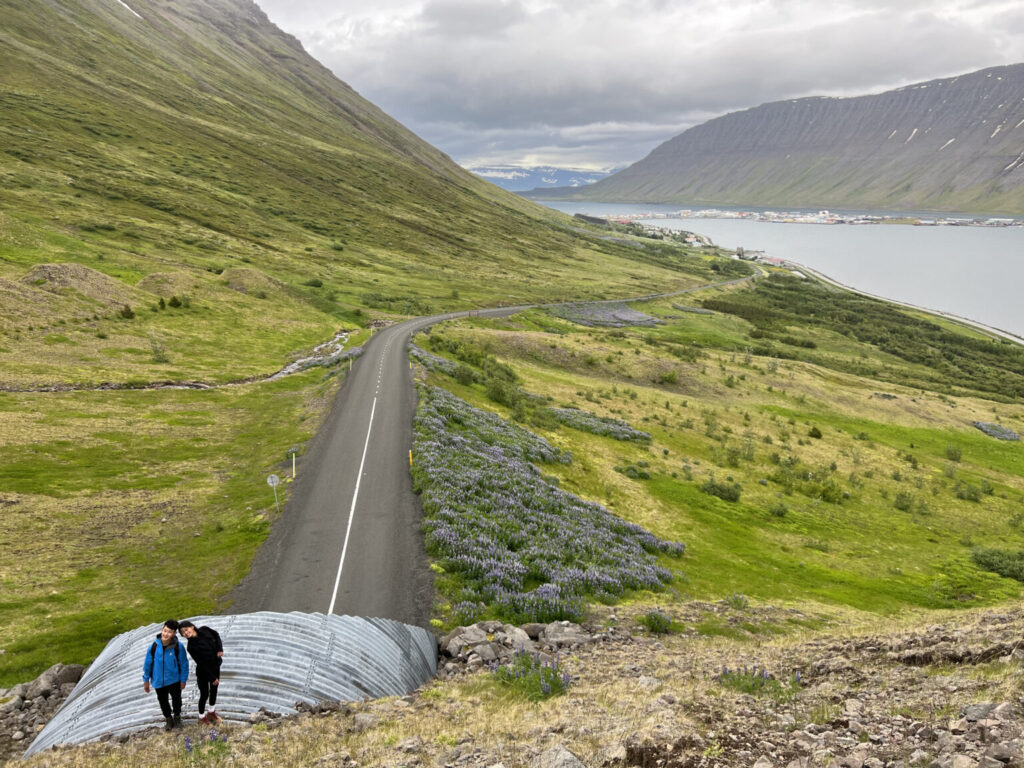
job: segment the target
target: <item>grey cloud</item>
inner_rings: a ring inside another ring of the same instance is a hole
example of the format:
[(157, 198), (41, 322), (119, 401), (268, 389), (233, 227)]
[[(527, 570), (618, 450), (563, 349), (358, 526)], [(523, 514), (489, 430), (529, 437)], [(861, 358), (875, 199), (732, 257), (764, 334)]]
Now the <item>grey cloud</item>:
[(504, 2), (500, 0), (433, 0), (424, 6), (421, 16), (426, 31), (450, 40), (473, 36), (484, 37), (495, 35), (527, 17), (526, 11), (521, 4), (515, 0)]
[[(518, 157), (563, 155), (575, 165), (617, 165), (637, 160), (659, 142), (708, 117), (774, 100), (810, 95), (850, 95), (875, 92), (921, 80), (957, 74), (1022, 58), (1017, 35), (1024, 27), (1024, 11), (1003, 0), (978, 0), (968, 14), (938, 0), (834, 0), (741, 0), (725, 5), (717, 0), (597, 0), (584, 4), (567, 0), (429, 0), (422, 8), (406, 0), (379, 0), (373, 5), (349, 0), (345, 7), (333, 5), (317, 28), (282, 25), (302, 39), (312, 53), (358, 91), (462, 163), (485, 156), (488, 162), (508, 162)], [(299, 19), (309, 19), (312, 0), (300, 0)], [(275, 21), (289, 18), (269, 11)], [(279, 14), (291, 13), (281, 4)]]

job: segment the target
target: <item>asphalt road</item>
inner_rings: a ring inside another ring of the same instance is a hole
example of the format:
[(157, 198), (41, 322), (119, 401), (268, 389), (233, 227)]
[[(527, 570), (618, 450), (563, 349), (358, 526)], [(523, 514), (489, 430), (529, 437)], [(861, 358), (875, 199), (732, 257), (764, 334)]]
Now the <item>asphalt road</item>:
[[(373, 334), (342, 386), (328, 418), (300, 466), (286, 507), (254, 560), (250, 573), (232, 593), (229, 614), (264, 610), (330, 613), (395, 619), (413, 625), (428, 626), (434, 586), (423, 542), (419, 498), (412, 491), (409, 462), (416, 398), (406, 346), (412, 333), (455, 314), (406, 321)], [(483, 314), (509, 314), (513, 309), (479, 311)]]

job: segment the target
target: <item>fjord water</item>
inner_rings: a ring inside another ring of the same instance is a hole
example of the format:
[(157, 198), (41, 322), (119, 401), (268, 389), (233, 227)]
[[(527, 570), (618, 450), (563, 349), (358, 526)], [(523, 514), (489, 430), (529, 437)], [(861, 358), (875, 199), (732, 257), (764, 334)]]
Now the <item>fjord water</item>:
[[(650, 221), (653, 225), (701, 233), (722, 247), (764, 251), (767, 256), (799, 262), (857, 290), (934, 310), (950, 313), (1024, 337), (1024, 227), (922, 226), (888, 224), (872, 225), (830, 225), (762, 222), (745, 219), (667, 218)], [(663, 215), (678, 212), (682, 206), (549, 202), (548, 206), (570, 214), (578, 212), (596, 216), (636, 214), (646, 212)]]

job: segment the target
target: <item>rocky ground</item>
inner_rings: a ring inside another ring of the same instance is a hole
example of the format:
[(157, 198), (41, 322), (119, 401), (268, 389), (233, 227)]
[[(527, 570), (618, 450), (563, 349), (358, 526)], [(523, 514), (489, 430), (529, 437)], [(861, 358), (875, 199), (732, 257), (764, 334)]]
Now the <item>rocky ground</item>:
[[(489, 622), (458, 630), (440, 639), (442, 657), (438, 679), (410, 696), (369, 702), (326, 704), (287, 718), (259, 716), (251, 726), (230, 726), (214, 737), (194, 725), (177, 734), (143, 733), (122, 740), (51, 751), (22, 764), (33, 766), (190, 764), (331, 766), (574, 767), (651, 766), (790, 768), (837, 766), (844, 768), (995, 768), (1024, 766), (1024, 701), (1020, 690), (1024, 609), (946, 615), (941, 622), (868, 628), (850, 626), (767, 634), (766, 629), (793, 626), (802, 614), (772, 608), (695, 603), (669, 610), (679, 627), (710, 616), (733, 637), (707, 637), (692, 630), (666, 635), (649, 634), (626, 609), (606, 613), (587, 627), (566, 624), (510, 626)], [(20, 750), (66, 691), (59, 669), (50, 672), (53, 683), (1, 695), (0, 744), (8, 757)], [(522, 646), (559, 664), (573, 678), (565, 694), (534, 703), (502, 686), (489, 671)], [(12, 742), (14, 727), (26, 738)]]

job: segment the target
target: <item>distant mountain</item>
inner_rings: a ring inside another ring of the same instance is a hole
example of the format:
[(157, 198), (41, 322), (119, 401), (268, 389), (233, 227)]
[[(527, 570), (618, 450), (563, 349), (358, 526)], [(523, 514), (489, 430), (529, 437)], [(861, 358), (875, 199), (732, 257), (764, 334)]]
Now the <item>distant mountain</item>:
[(591, 184), (609, 175), (612, 171), (595, 171), (547, 166), (524, 167), (500, 165), (496, 166), (477, 166), (466, 169), (506, 190), (519, 192), (532, 190), (538, 188), (565, 187), (573, 188)]
[(539, 191), (530, 197), (602, 201), (809, 207), (846, 207), (1024, 214), (1024, 63), (912, 85), (880, 94), (848, 98), (807, 98), (771, 103), (720, 117), (695, 127), (658, 146), (647, 157), (620, 172), (585, 188)]

